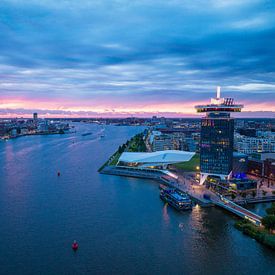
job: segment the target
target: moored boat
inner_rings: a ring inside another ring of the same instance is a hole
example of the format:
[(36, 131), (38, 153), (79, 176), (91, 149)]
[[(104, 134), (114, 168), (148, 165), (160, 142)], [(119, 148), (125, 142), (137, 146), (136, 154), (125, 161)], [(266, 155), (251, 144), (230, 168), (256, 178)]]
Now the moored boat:
[(167, 187), (163, 185), (160, 185), (160, 198), (164, 201), (168, 203), (169, 205), (173, 207), (179, 211), (188, 210), (192, 209), (192, 201), (187, 193), (180, 191), (179, 189)]

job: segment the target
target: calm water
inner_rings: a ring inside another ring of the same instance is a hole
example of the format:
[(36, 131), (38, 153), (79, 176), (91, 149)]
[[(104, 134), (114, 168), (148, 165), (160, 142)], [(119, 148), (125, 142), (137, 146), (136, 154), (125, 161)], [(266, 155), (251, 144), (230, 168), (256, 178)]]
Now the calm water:
[[(76, 124), (77, 134), (64, 135), (24, 137), (0, 143), (0, 234), (1, 238), (0, 255), (0, 274), (157, 274), (275, 274), (275, 253), (233, 228), (235, 218), (222, 210), (213, 208), (207, 209), (196, 208), (191, 212), (180, 214), (163, 204), (159, 198), (158, 185), (153, 181), (102, 175), (98, 174), (97, 170), (116, 149), (122, 143), (143, 129), (136, 127), (122, 127)], [(75, 238), (80, 244), (79, 250), (75, 254), (71, 248), (71, 243)], [(256, 212), (263, 213), (265, 206), (252, 206)], [(89, 136), (80, 136), (86, 132), (94, 132)], [(61, 177), (57, 177), (58, 169), (61, 173)], [(101, 132), (106, 136), (100, 139)]]

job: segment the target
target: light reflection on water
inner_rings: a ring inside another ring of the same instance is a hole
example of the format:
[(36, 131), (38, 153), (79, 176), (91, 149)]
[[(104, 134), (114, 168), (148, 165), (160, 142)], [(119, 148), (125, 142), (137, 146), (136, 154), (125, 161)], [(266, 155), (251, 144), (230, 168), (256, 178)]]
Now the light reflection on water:
[(170, 220), (167, 209), (168, 207), (168, 203), (165, 203), (163, 207), (163, 212), (162, 210), (163, 215), (163, 219), (167, 225), (168, 223), (169, 225), (169, 220)]

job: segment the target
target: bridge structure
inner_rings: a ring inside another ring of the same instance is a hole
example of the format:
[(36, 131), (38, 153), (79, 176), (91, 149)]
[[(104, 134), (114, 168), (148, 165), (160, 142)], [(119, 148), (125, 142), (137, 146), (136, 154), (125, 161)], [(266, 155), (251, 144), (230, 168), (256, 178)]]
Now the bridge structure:
[(257, 214), (256, 214), (237, 204), (228, 199), (221, 196), (220, 196), (219, 200), (213, 200), (213, 203), (218, 206), (225, 209), (226, 210), (231, 212), (240, 217), (248, 220), (256, 225), (261, 226), (262, 222), (261, 224), (262, 217)]

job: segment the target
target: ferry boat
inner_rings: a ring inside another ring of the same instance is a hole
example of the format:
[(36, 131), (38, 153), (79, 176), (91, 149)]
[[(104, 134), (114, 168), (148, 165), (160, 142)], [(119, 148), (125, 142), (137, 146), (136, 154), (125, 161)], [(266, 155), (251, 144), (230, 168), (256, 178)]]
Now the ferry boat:
[(179, 211), (188, 210), (192, 209), (192, 201), (187, 193), (181, 191), (175, 188), (170, 188), (163, 185), (160, 185), (160, 198), (164, 201), (168, 203), (169, 205), (173, 207)]

